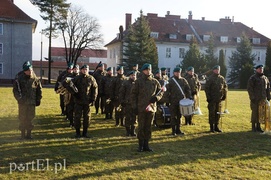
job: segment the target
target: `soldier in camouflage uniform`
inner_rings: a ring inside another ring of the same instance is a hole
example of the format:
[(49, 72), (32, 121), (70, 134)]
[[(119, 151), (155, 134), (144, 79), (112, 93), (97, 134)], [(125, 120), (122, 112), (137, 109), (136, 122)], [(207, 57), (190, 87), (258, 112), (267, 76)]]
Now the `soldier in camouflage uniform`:
[[(194, 106), (195, 108), (199, 106), (196, 103), (196, 99), (198, 98), (198, 94), (201, 88), (201, 85), (198, 78), (198, 75), (194, 73), (194, 68), (190, 66), (190, 67), (187, 68), (187, 71), (184, 77), (187, 81), (190, 87), (191, 91), (191, 95), (194, 100)], [(188, 125), (194, 125), (194, 121), (193, 123), (192, 120), (193, 115), (188, 115), (190, 116), (185, 116), (185, 124)]]
[(81, 120), (80, 120), (83, 114), (83, 130), (82, 137), (84, 137), (88, 138), (87, 132), (91, 118), (91, 111), (90, 106), (92, 106), (96, 99), (98, 92), (98, 86), (94, 77), (88, 74), (89, 70), (89, 66), (88, 65), (84, 65), (80, 68), (81, 70), (80, 75), (76, 76), (73, 80), (74, 85), (78, 88), (78, 93), (74, 94), (74, 100), (75, 104), (74, 109), (75, 113), (74, 122), (74, 126), (76, 130), (76, 134), (75, 137), (77, 138), (81, 137), (80, 131), (81, 125)]
[(213, 67), (213, 72), (207, 80), (206, 82), (205, 89), (206, 98), (208, 103), (209, 116), (210, 132), (222, 132), (218, 127), (220, 116), (220, 115), (216, 113), (221, 111), (221, 101), (225, 100), (226, 98), (227, 93), (228, 89), (227, 84), (223, 76), (220, 75), (220, 67), (221, 66), (217, 65)]
[[(175, 67), (173, 72), (174, 74), (172, 78), (170, 78), (167, 85), (166, 86), (167, 91), (165, 92), (165, 96), (166, 102), (170, 103), (169, 104), (169, 108), (171, 116), (172, 135), (175, 136), (178, 134), (183, 135), (185, 133), (180, 130), (181, 122), (181, 117), (182, 115), (180, 111), (180, 106), (179, 101), (185, 98), (191, 98), (191, 90), (189, 85), (186, 79), (182, 77), (181, 76), (181, 68), (177, 67)], [(179, 86), (182, 87), (182, 92), (179, 87)], [(173, 78), (177, 81), (175, 82)], [(178, 86), (176, 82), (180, 85)]]
[(129, 78), (128, 80), (124, 81), (120, 89), (120, 94), (121, 104), (124, 109), (125, 115), (125, 120), (126, 136), (136, 136), (135, 131), (136, 114), (133, 111), (131, 101), (131, 91), (132, 87), (135, 83), (137, 71), (131, 71), (126, 75), (130, 77)]
[(162, 80), (168, 81), (169, 79), (168, 75), (167, 74), (167, 69), (164, 67), (162, 67), (161, 70)]
[[(140, 152), (145, 151), (152, 151), (152, 150), (149, 146), (149, 140), (151, 137), (151, 127), (152, 121), (154, 117), (157, 106), (156, 103), (158, 101), (162, 98), (163, 94), (161, 90), (161, 86), (157, 80), (153, 78), (153, 76), (151, 72), (151, 64), (144, 64), (141, 69), (142, 73), (142, 76), (135, 81), (135, 85), (132, 88), (131, 101), (134, 112), (138, 112), (138, 130), (137, 137), (139, 141), (139, 147), (138, 151)], [(159, 90), (161, 92), (158, 94)]]
[[(42, 87), (40, 82), (33, 71), (31, 63), (28, 61), (23, 64), (23, 71), (19, 73), (16, 75), (15, 80), (13, 87), (13, 92), (14, 96), (18, 103), (19, 115), (19, 129), (21, 132), (21, 138), (32, 139), (31, 132), (34, 126), (33, 127), (32, 121), (35, 116), (35, 106), (39, 106), (42, 96), (42, 90), (41, 92)], [(26, 130), (27, 134), (25, 136), (25, 132)]]
[(105, 70), (104, 69), (104, 64), (102, 63), (101, 62), (98, 66), (97, 70), (93, 73), (93, 77), (94, 77), (98, 85), (98, 95), (96, 100), (95, 103), (96, 114), (98, 114), (99, 108), (101, 109), (101, 114), (104, 114), (105, 108), (105, 103), (104, 105), (105, 99), (104, 101), (104, 96), (101, 95), (101, 83), (102, 79), (106, 74)]
[(140, 71), (138, 69), (138, 64), (134, 64), (132, 68), (134, 69), (132, 70), (136, 72), (136, 78), (139, 78), (140, 74)]
[(263, 73), (263, 65), (258, 65), (255, 67), (256, 71), (255, 74), (250, 77), (248, 81), (247, 90), (249, 95), (250, 101), (250, 107), (252, 112), (251, 115), (252, 131), (255, 132), (263, 132), (263, 131), (260, 126), (259, 117), (259, 105), (260, 101), (270, 101), (270, 83), (268, 79)]
[(108, 67), (106, 76), (103, 77), (101, 81), (101, 87), (100, 92), (101, 90), (101, 96), (105, 97), (103, 98), (105, 102), (104, 101), (105, 107), (105, 119), (112, 119), (113, 111), (114, 107), (113, 102), (110, 98), (111, 93), (112, 89), (112, 82), (114, 78), (113, 74), (112, 69), (111, 67)]
[(124, 73), (123, 66), (118, 66), (117, 69), (117, 75), (112, 82), (111, 97), (110, 99), (112, 100), (115, 108), (115, 116), (116, 126), (119, 126), (119, 122), (121, 126), (123, 126), (124, 112), (122, 107), (121, 109), (121, 99), (119, 97), (120, 89), (122, 85), (122, 83), (128, 78), (122, 73)]

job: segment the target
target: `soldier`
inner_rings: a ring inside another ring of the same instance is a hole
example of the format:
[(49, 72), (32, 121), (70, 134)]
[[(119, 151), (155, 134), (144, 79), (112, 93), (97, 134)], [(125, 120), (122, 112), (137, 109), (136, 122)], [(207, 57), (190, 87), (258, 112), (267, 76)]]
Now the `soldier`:
[(220, 67), (221, 66), (217, 65), (213, 67), (213, 72), (207, 80), (206, 83), (205, 88), (205, 92), (208, 104), (209, 116), (210, 132), (222, 132), (218, 127), (220, 116), (217, 112), (220, 112), (221, 106), (221, 101), (225, 100), (226, 99), (227, 91), (228, 91), (227, 84), (223, 76), (221, 75), (220, 74)]
[(140, 75), (140, 71), (138, 69), (138, 64), (134, 64), (132, 68), (134, 69), (132, 70), (136, 72), (136, 75), (138, 79)]
[(103, 77), (101, 81), (101, 96), (103, 96), (105, 101), (104, 103), (105, 105), (105, 119), (112, 119), (113, 111), (114, 107), (113, 102), (110, 98), (111, 93), (112, 89), (112, 82), (114, 78), (111, 66), (106, 69), (107, 73), (106, 76)]
[(98, 114), (99, 108), (101, 109), (101, 114), (104, 114), (105, 104), (104, 105), (105, 99), (104, 101), (104, 96), (101, 96), (101, 90), (100, 92), (101, 86), (101, 82), (102, 78), (106, 75), (106, 72), (104, 70), (104, 65), (105, 64), (101, 63), (99, 65), (98, 63), (98, 68), (96, 70), (93, 74), (93, 76), (95, 79), (98, 85), (98, 95), (96, 100), (95, 103), (96, 114)]
[(120, 89), (122, 85), (123, 82), (128, 79), (124, 76), (123, 72), (124, 74), (123, 66), (118, 66), (117, 69), (117, 75), (112, 82), (111, 98), (110, 98), (113, 102), (115, 109), (115, 114), (116, 126), (119, 126), (119, 122), (123, 127), (123, 121), (124, 115), (123, 108), (121, 108), (121, 102), (120, 104), (121, 99), (119, 97)]
[(81, 69), (81, 71), (80, 75), (76, 76), (73, 80), (74, 85), (77, 87), (78, 91), (79, 92), (74, 95), (74, 100), (75, 104), (74, 109), (75, 113), (74, 122), (74, 126), (76, 130), (76, 134), (75, 137), (77, 138), (81, 137), (80, 131), (81, 125), (81, 120), (80, 120), (83, 113), (83, 130), (82, 137), (88, 138), (88, 137), (87, 133), (91, 117), (91, 111), (90, 106), (92, 106), (96, 99), (98, 92), (98, 86), (94, 77), (88, 74), (89, 72), (89, 66), (87, 65), (83, 65), (80, 69)]
[(259, 103), (262, 101), (270, 101), (270, 83), (268, 79), (263, 73), (264, 70), (263, 65), (258, 65), (255, 67), (256, 71), (255, 74), (250, 77), (248, 81), (247, 90), (249, 95), (250, 101), (250, 107), (252, 112), (251, 115), (252, 131), (255, 132), (263, 132), (263, 131), (260, 126), (259, 117)]
[(167, 90), (165, 93), (166, 102), (170, 103), (169, 104), (169, 108), (171, 116), (171, 119), (172, 135), (175, 136), (178, 134), (183, 135), (185, 133), (180, 130), (181, 124), (181, 117), (182, 115), (180, 111), (180, 103), (179, 105), (180, 100), (184, 99), (185, 98), (191, 98), (191, 91), (188, 83), (186, 79), (182, 77), (181, 76), (181, 68), (179, 67), (175, 67), (173, 73), (174, 73), (172, 78), (170, 78), (168, 83), (166, 86)]
[(161, 86), (157, 80), (153, 78), (151, 71), (151, 64), (150, 64), (145, 63), (142, 67), (141, 69), (142, 73), (142, 77), (141, 75), (140, 78), (135, 81), (135, 85), (132, 88), (131, 100), (133, 109), (134, 109), (134, 112), (138, 112), (138, 132), (137, 137), (139, 141), (139, 146), (138, 150), (139, 152), (146, 151), (152, 151), (152, 150), (149, 146), (149, 140), (151, 137), (151, 128), (152, 120), (153, 120), (156, 109), (156, 102), (158, 101), (162, 98), (163, 94), (161, 90)]
[[(198, 105), (196, 103), (196, 99), (198, 98), (198, 94), (201, 88), (201, 85), (198, 78), (198, 75), (194, 73), (194, 68), (191, 66), (187, 68), (187, 71), (184, 78), (187, 80), (191, 90), (191, 94), (193, 99), (194, 99), (194, 107), (198, 107)], [(192, 120), (193, 115), (188, 115), (190, 116), (185, 116), (185, 124), (188, 125), (194, 125), (194, 121), (193, 123)]]
[(162, 79), (166, 81), (170, 80), (169, 79), (168, 75), (167, 74), (167, 69), (164, 67), (162, 67), (161, 70)]
[[(14, 96), (18, 103), (19, 115), (19, 129), (21, 132), (21, 139), (32, 139), (31, 132), (34, 126), (33, 127), (32, 120), (34, 119), (35, 115), (35, 106), (39, 106), (41, 101), (42, 95), (42, 90), (41, 92), (42, 87), (40, 82), (33, 71), (31, 63), (28, 61), (23, 64), (23, 72), (18, 73), (15, 78), (15, 81), (13, 85), (13, 92)], [(27, 134), (25, 136), (25, 130)]]
[[(62, 81), (63, 77), (68, 71), (72, 70), (74, 65), (72, 64), (74, 63), (68, 63), (67, 69), (60, 74), (57, 79), (57, 81), (55, 85), (55, 91), (57, 92), (58, 89)], [(64, 101), (64, 95), (62, 94), (58, 95), (60, 96), (60, 104), (61, 110), (61, 114), (63, 117), (66, 113), (65, 110), (66, 112)]]
[(135, 131), (136, 114), (133, 111), (131, 103), (131, 91), (132, 87), (135, 83), (137, 71), (131, 71), (126, 75), (129, 76), (129, 79), (123, 82), (123, 84), (120, 89), (120, 94), (121, 104), (124, 109), (125, 115), (125, 120), (126, 136), (136, 136)]

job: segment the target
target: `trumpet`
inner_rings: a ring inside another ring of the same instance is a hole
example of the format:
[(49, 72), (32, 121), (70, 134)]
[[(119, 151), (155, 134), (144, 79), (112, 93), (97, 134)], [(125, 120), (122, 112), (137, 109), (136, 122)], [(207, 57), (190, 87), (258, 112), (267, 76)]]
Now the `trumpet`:
[(202, 115), (202, 113), (200, 107), (200, 100), (199, 93), (198, 93), (194, 95), (195, 103), (195, 108), (196, 106), (194, 114), (197, 115)]
[(270, 132), (270, 102), (267, 100), (261, 100), (259, 103), (258, 109), (259, 117), (259, 123), (264, 124), (265, 126), (264, 133), (266, 133)]

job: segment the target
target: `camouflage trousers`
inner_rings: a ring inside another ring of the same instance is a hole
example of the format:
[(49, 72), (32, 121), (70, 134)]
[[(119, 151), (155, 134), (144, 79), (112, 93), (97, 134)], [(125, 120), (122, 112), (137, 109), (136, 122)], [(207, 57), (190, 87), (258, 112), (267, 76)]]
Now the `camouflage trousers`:
[(129, 103), (129, 106), (128, 103), (125, 107), (125, 111), (124, 109), (125, 115), (125, 126), (127, 127), (134, 126), (134, 125), (136, 121), (136, 115), (133, 111), (132, 107)]
[(34, 126), (33, 127), (32, 120), (34, 119), (35, 115), (35, 105), (24, 105), (20, 104), (18, 108), (19, 110), (19, 130), (32, 130)]
[(153, 112), (139, 112), (138, 117), (138, 129), (137, 138), (140, 140), (149, 140), (151, 137), (151, 129), (152, 121), (154, 117), (155, 113)]
[(254, 103), (250, 102), (251, 114), (251, 123), (259, 123), (259, 107), (258, 103)]
[(217, 112), (221, 112), (221, 102), (210, 102), (212, 103), (208, 103), (209, 117), (209, 124), (219, 124), (220, 116), (221, 115), (217, 114)]
[(83, 114), (83, 128), (86, 129), (88, 128), (90, 123), (91, 117), (90, 105), (88, 104), (78, 104), (76, 103), (74, 107), (74, 114), (75, 112), (74, 121), (74, 125), (75, 129), (80, 129), (81, 127), (81, 118)]
[(181, 123), (181, 115), (182, 117), (180, 110), (180, 106), (178, 105), (174, 105), (170, 104), (169, 107), (171, 118), (171, 126), (180, 125)]

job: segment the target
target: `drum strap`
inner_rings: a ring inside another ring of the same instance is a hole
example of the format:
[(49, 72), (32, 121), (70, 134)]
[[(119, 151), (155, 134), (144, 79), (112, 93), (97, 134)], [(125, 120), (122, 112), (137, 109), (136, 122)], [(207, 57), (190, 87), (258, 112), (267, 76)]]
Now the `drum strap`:
[(181, 87), (175, 79), (174, 77), (172, 78), (173, 80), (179, 88), (184, 97), (185, 100), (186, 97)]

